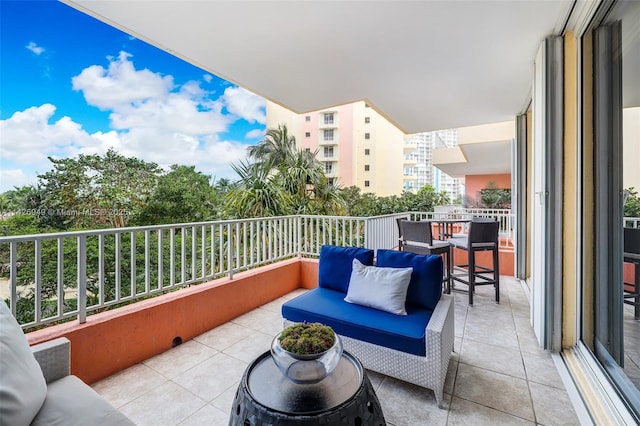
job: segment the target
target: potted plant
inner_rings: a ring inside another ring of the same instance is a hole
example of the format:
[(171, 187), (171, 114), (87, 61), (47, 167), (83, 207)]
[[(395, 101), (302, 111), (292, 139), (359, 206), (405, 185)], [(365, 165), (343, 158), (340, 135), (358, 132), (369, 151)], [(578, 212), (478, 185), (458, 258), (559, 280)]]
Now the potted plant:
[(296, 383), (303, 384), (319, 382), (332, 372), (339, 363), (342, 353), (342, 343), (331, 327), (318, 323), (297, 323), (287, 327), (273, 339), (271, 350), (272, 358), (277, 366), (286, 377)]
[(315, 323), (298, 323), (285, 328), (280, 334), (278, 338), (279, 343), (282, 348), (294, 357), (298, 357), (301, 359), (311, 359), (316, 358), (328, 350), (335, 344), (336, 336), (332, 328), (317, 322)]

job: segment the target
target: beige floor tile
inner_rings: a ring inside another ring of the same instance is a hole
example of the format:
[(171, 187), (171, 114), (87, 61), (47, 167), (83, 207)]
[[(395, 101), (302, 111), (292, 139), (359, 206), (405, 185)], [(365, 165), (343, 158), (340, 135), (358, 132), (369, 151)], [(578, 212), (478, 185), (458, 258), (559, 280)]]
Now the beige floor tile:
[(271, 344), (273, 340), (274, 336), (257, 331), (254, 332), (242, 340), (232, 345), (223, 351), (223, 353), (248, 363), (250, 363), (263, 353), (270, 350)]
[(184, 421), (180, 423), (180, 426), (228, 426), (229, 420), (229, 414), (220, 410), (217, 408), (210, 405), (206, 405)]
[(518, 342), (515, 327), (512, 323), (504, 323), (486, 318), (479, 318), (473, 322), (469, 317), (465, 326), (464, 337), (469, 339), (499, 346), (510, 347), (518, 349)]
[(524, 379), (526, 378), (525, 371), (521, 355), (519, 349), (509, 347), (497, 346), (476, 341), (466, 338), (463, 342), (459, 360), (462, 363), (490, 370), (496, 372)]
[(535, 410), (537, 422), (546, 426), (565, 425), (579, 425), (580, 422), (576, 415), (566, 391), (552, 387), (530, 382), (529, 384)]
[(309, 289), (306, 289), (300, 288), (281, 296), (285, 299), (290, 300), (309, 291)]
[(223, 351), (225, 349), (242, 340), (255, 331), (232, 322), (224, 324), (201, 335), (193, 339), (219, 351)]
[(118, 408), (128, 403), (163, 384), (167, 379), (154, 370), (142, 364), (138, 364), (96, 383), (92, 386), (95, 391), (103, 397), (115, 407)]
[(446, 379), (445, 377), (444, 393), (449, 394), (449, 395), (453, 394), (454, 385), (457, 373), (458, 367), (458, 362), (450, 361), (448, 369)]
[(520, 379), (480, 368), (460, 363), (454, 389), (454, 395), (459, 397), (515, 416), (534, 421), (533, 409), (526, 380)]
[(177, 376), (173, 381), (208, 402), (219, 396), (229, 388), (237, 384), (241, 378), (247, 366), (246, 363), (223, 353), (219, 353), (189, 370)]
[(165, 426), (176, 425), (195, 413), (207, 404), (202, 400), (183, 388), (172, 382), (165, 382), (165, 383), (138, 398), (121, 408), (121, 412), (128, 416), (136, 425), (143, 426), (147, 425), (152, 426)]
[(373, 388), (376, 392), (382, 383), (385, 377), (385, 376), (379, 373), (373, 371), (367, 370), (367, 376)]
[(561, 389), (564, 389), (564, 385), (562, 381), (555, 365), (549, 353), (535, 354), (524, 352), (522, 354), (524, 362), (527, 380)]
[(494, 426), (503, 425), (507, 426), (516, 425), (536, 425), (533, 422), (490, 408), (457, 397), (453, 397), (447, 424), (449, 426), (466, 426), (470, 425), (479, 426)]
[(281, 315), (282, 304), (286, 303), (286, 302), (291, 299), (283, 297), (280, 297), (260, 307), (262, 309), (264, 309), (278, 314)]
[(168, 378), (172, 378), (216, 354), (218, 351), (195, 340), (191, 340), (145, 361), (144, 364)]
[(388, 377), (383, 382), (377, 393), (386, 421), (397, 426), (446, 425), (447, 413), (447, 409), (442, 409), (438, 408), (433, 393), (426, 389)]
[(258, 308), (232, 320), (233, 323), (237, 324), (259, 331), (262, 326), (266, 323), (272, 323), (276, 321), (282, 321), (281, 313), (274, 312), (269, 310)]
[(238, 387), (240, 383), (240, 379), (239, 381), (231, 386), (219, 396), (213, 399), (213, 401), (209, 404), (215, 407), (219, 410), (225, 413), (230, 414), (232, 409)]

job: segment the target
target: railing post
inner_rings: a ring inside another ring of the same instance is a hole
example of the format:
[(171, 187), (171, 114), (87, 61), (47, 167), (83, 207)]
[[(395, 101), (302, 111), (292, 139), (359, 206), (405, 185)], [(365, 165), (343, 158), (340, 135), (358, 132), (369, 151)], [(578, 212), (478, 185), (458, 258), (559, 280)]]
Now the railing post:
[(364, 220), (364, 248), (369, 248), (369, 220), (370, 219), (366, 218)]
[(227, 254), (228, 276), (231, 281), (233, 278), (233, 263), (232, 259), (233, 251), (233, 243), (234, 237), (233, 239), (232, 225), (230, 222), (227, 226), (227, 233), (228, 237), (227, 244)]
[(17, 312), (17, 260), (18, 256), (17, 249), (17, 242), (13, 241), (10, 244), (10, 284), (11, 298), (10, 305), (11, 311), (15, 318)]
[(86, 236), (81, 234), (78, 238), (77, 272), (78, 276), (77, 300), (78, 308), (78, 322), (81, 324), (86, 322), (86, 289), (87, 282), (86, 271)]
[(34, 273), (35, 298), (35, 304), (34, 308), (35, 312), (34, 319), (37, 324), (41, 321), (42, 307), (42, 268), (41, 264), (42, 240), (36, 238), (35, 243), (35, 269)]
[(297, 231), (296, 233), (297, 235), (295, 243), (297, 244), (297, 248), (298, 258), (302, 258), (302, 219), (301, 215), (297, 215), (296, 218), (297, 227)]

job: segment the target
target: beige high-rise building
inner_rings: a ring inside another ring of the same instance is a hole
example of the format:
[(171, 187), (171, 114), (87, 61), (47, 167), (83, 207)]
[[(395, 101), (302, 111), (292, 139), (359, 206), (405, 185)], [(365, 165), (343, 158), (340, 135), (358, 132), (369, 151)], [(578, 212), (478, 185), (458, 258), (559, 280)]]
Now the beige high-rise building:
[(333, 182), (344, 187), (357, 186), (365, 193), (370, 192), (379, 196), (400, 195), (407, 179), (415, 179), (411, 176), (405, 176), (405, 167), (412, 159), (407, 155), (413, 148), (405, 146), (405, 134), (363, 101), (353, 103), (301, 114), (297, 114), (272, 102), (267, 102), (267, 128), (274, 128), (281, 124), (286, 124), (290, 134), (295, 136), (298, 147), (317, 153), (317, 158), (324, 166), (327, 177)]

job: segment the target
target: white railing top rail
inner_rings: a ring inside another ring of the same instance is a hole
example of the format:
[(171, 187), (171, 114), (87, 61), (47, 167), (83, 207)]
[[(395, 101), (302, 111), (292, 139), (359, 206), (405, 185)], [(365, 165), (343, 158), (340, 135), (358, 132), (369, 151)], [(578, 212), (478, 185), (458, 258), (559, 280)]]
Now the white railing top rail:
[(397, 218), (423, 219), (437, 216), (435, 212), (404, 212), (370, 217), (297, 215), (171, 224), (8, 236), (0, 236), (0, 263), (6, 266), (8, 281), (0, 281), (0, 285), (7, 285), (12, 313), (20, 310), (29, 312), (22, 321), (23, 327), (32, 327), (70, 318), (84, 322), (88, 313), (107, 307), (162, 293), (172, 289), (226, 276), (232, 279), (234, 273), (293, 257), (309, 256), (317, 257), (323, 244), (359, 246), (373, 249), (397, 247), (398, 242)]

